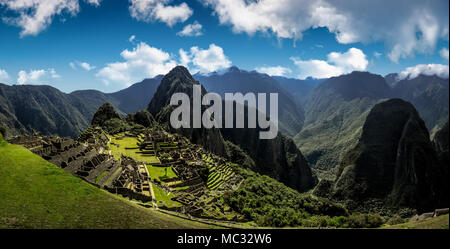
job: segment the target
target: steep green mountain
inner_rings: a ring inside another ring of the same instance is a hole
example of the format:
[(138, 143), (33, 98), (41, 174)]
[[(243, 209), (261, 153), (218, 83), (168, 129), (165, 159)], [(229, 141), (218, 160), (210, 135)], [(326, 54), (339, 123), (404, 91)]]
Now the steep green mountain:
[[(156, 92), (150, 102), (147, 109), (156, 119), (160, 124), (166, 124), (168, 129), (173, 132), (177, 132), (189, 138), (193, 143), (201, 145), (213, 153), (220, 155), (225, 155), (226, 153), (224, 141), (218, 129), (207, 129), (203, 128), (195, 129), (191, 128), (181, 129), (173, 129), (170, 125), (170, 116), (172, 108), (170, 101), (173, 94), (178, 93), (184, 93), (188, 95), (190, 99), (191, 111), (193, 103), (192, 99), (193, 95), (193, 86), (196, 85), (201, 85), (201, 93), (202, 97), (206, 92), (203, 86), (195, 80), (186, 68), (181, 66), (177, 66), (164, 76)], [(192, 110), (191, 113), (191, 122), (190, 127), (193, 127)]]
[(47, 134), (58, 134), (62, 136), (67, 136), (76, 137), (87, 127), (89, 123), (85, 117), (91, 114), (85, 103), (79, 98), (64, 93), (50, 86), (33, 86), (29, 85), (23, 86), (19, 85), (11, 86), (0, 84), (0, 124), (6, 127), (10, 135), (14, 135), (35, 130)]
[(361, 133), (362, 126), (368, 113), (373, 106), (382, 99), (390, 96), (390, 88), (381, 76), (365, 72), (352, 72), (354, 73), (331, 78), (319, 84), (308, 96), (304, 103), (306, 114), (305, 125), (301, 132), (295, 136), (294, 141), (307, 158), (310, 163), (317, 169), (326, 170), (336, 167), (339, 163), (345, 151), (356, 145)]
[(434, 76), (419, 75), (419, 76), (413, 79), (407, 79), (397, 82), (393, 88), (393, 96), (411, 102), (415, 107), (425, 122), (426, 125), (432, 135), (440, 128), (443, 126), (448, 119), (449, 115), (449, 80)]
[(110, 103), (106, 103), (99, 107), (99, 108), (94, 115), (91, 124), (95, 126), (103, 126), (106, 121), (113, 119), (120, 119), (121, 117)]
[(231, 67), (228, 71), (223, 74), (214, 73), (208, 76), (205, 76), (198, 74), (194, 77), (205, 87), (208, 92), (212, 92), (220, 94), (223, 98), (225, 93), (241, 93), (245, 95), (247, 93), (266, 93), (268, 97), (268, 93), (278, 93), (278, 102), (279, 128), (282, 133), (289, 136), (294, 136), (302, 129), (304, 117), (303, 110), (296, 98), (279, 84), (275, 79), (265, 74), (261, 74), (255, 71), (249, 72), (241, 70), (236, 67)]
[(215, 227), (167, 215), (157, 211), (144, 208), (98, 188), (72, 175), (60, 168), (48, 162), (21, 146), (6, 143), (0, 134), (0, 222), (0, 228), (43, 228), (50, 229), (57, 228), (72, 229), (87, 228), (91, 229), (98, 228), (113, 228), (117, 229), (138, 228), (144, 229), (155, 228), (215, 228)]
[[(307, 162), (301, 153), (296, 147), (292, 140), (279, 133), (275, 139), (267, 140), (263, 140), (259, 139), (259, 129), (193, 129), (179, 129), (175, 130), (169, 126), (172, 131), (176, 131), (188, 137), (193, 142), (201, 145), (217, 154), (224, 155), (228, 149), (225, 140), (227, 140), (240, 147), (255, 163), (255, 171), (268, 175), (284, 183), (288, 186), (301, 191), (305, 191), (312, 188), (318, 182), (312, 174)], [(180, 66), (175, 68), (163, 78), (159, 87), (148, 107), (149, 112), (156, 117), (157, 121), (168, 124), (168, 122), (172, 108), (169, 104), (172, 94), (178, 92), (186, 93), (192, 100), (192, 89), (194, 84), (200, 84), (193, 79), (189, 72), (186, 68)], [(202, 86), (202, 95), (207, 92)]]
[(374, 199), (382, 202), (383, 206), (416, 208), (420, 212), (448, 206), (448, 165), (440, 165), (433, 146), (429, 139), (429, 134), (424, 122), (412, 104), (399, 99), (391, 99), (374, 106), (367, 117), (363, 127), (362, 135), (355, 147), (346, 153), (340, 165), (332, 197), (343, 200), (353, 200), (358, 206), (363, 205)]
[(317, 85), (326, 80), (327, 79), (323, 79), (307, 78), (304, 80), (289, 78), (277, 76), (273, 76), (271, 77), (278, 81), (280, 85), (286, 89), (293, 95), (294, 95), (299, 103), (303, 103), (308, 95)]

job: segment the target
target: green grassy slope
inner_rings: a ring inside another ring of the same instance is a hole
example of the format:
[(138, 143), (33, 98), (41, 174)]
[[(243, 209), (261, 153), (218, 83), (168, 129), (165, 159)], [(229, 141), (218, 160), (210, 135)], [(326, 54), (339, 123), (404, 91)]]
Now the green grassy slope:
[(26, 149), (20, 146), (8, 144), (0, 136), (0, 228), (211, 228), (211, 226), (174, 217), (136, 205), (95, 187), (73, 176), (54, 165), (33, 154)]
[(417, 221), (409, 222), (401, 224), (389, 226), (389, 225), (384, 226), (381, 228), (388, 229), (449, 229), (449, 215), (447, 214), (448, 215), (444, 215), (434, 218), (429, 218), (421, 221)]

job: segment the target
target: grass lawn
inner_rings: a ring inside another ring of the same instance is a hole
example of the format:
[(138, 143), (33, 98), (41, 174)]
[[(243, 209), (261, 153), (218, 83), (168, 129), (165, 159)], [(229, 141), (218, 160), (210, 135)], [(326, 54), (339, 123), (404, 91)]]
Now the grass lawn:
[(70, 174), (56, 166), (35, 155), (21, 146), (8, 144), (0, 138), (0, 228), (215, 228), (211, 226), (170, 216), (151, 209), (147, 209), (121, 199), (114, 195), (93, 186)]
[[(164, 179), (169, 179), (177, 177), (177, 176), (171, 167), (159, 167), (150, 165), (146, 165), (150, 175), (151, 179), (156, 179), (160, 181)], [(166, 168), (167, 170), (167, 176), (166, 173)]]
[(172, 193), (168, 194), (161, 188), (155, 185), (153, 185), (153, 189), (157, 203), (158, 207), (164, 206), (169, 207), (178, 207), (182, 206), (182, 204), (178, 202), (171, 200), (175, 195)]
[[(121, 136), (123, 135), (121, 134), (114, 136), (108, 136), (111, 138), (111, 142), (120, 146), (118, 148), (116, 145), (110, 144), (109, 145), (112, 155), (113, 155), (118, 159), (120, 158), (120, 154), (122, 154), (126, 156), (134, 158), (135, 160), (143, 162), (149, 164), (156, 164), (160, 163), (159, 159), (155, 156), (147, 155), (139, 153), (137, 153), (141, 151), (136, 147), (138, 147), (137, 142), (137, 138), (131, 137), (126, 137), (122, 139), (116, 139)], [(134, 148), (132, 149), (125, 149), (127, 148)]]

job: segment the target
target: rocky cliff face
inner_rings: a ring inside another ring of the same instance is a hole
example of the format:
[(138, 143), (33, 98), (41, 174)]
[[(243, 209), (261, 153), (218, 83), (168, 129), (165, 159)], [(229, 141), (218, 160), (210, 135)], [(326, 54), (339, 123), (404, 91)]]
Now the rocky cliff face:
[(421, 210), (427, 210), (448, 205), (448, 189), (447, 178), (445, 171), (438, 161), (436, 153), (429, 139), (429, 134), (424, 122), (420, 117), (413, 105), (400, 99), (392, 99), (373, 106), (364, 124), (361, 137), (356, 147), (346, 153), (340, 165), (334, 189), (333, 197), (339, 199), (349, 199), (359, 203), (374, 199), (382, 200), (385, 204), (395, 207), (412, 207)]
[(312, 174), (311, 169), (307, 161), (295, 144), (293, 140), (279, 133), (276, 138), (268, 140), (263, 140), (259, 139), (259, 129), (221, 129), (224, 138), (241, 147), (255, 162), (256, 167), (255, 171), (269, 176), (285, 184), (290, 187), (298, 190), (302, 192), (306, 191), (314, 187), (317, 183), (317, 177)]
[(443, 128), (437, 132), (434, 138), (433, 143), (437, 152), (439, 161), (446, 175), (448, 176), (450, 161), (449, 156), (450, 158), (449, 147), (449, 121), (447, 121)]

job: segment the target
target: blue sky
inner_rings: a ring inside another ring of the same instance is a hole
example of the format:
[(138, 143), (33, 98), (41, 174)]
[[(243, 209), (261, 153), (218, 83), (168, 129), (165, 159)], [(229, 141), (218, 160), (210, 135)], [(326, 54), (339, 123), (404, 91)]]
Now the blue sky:
[[(0, 81), (9, 84), (48, 84), (66, 92), (82, 89), (96, 89), (107, 92), (113, 92), (124, 88), (145, 78), (166, 72), (176, 64), (186, 65), (193, 72), (207, 73), (234, 65), (246, 70), (256, 70), (274, 75), (297, 78), (334, 76), (354, 70), (363, 70), (384, 75), (393, 72), (400, 72), (420, 64), (442, 64), (438, 71), (448, 78), (448, 1), (434, 1), (424, 6), (424, 1), (377, 1), (361, 6), (361, 1), (334, 1), (317, 6), (318, 1), (298, 0), (285, 0), (282, 6), (277, 4), (281, 1), (267, 0), (253, 3), (240, 0), (195, 0), (191, 1), (163, 0), (58, 0), (56, 5), (48, 7), (46, 11), (32, 0), (21, 0), (22, 6), (15, 0), (0, 0)], [(180, 32), (189, 24), (201, 29), (186, 30), (183, 37)], [(397, 9), (394, 17), (383, 10), (392, 8)], [(435, 72), (434, 66), (428, 71)]]

